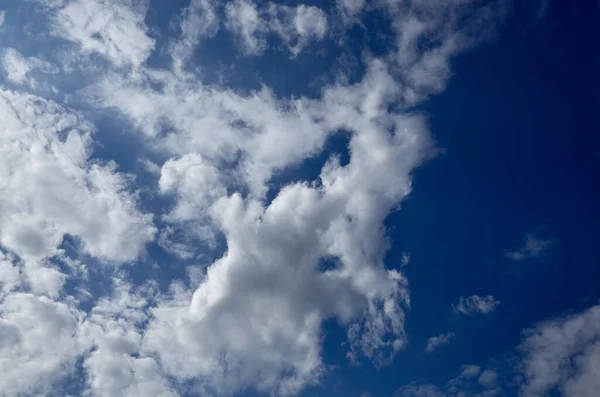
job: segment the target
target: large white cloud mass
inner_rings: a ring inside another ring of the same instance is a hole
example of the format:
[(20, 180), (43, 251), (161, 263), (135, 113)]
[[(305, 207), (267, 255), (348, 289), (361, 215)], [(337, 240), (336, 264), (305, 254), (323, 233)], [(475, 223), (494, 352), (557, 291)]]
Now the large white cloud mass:
[(0, 243), (7, 249), (23, 258), (43, 258), (56, 254), (65, 234), (80, 238), (85, 252), (103, 259), (122, 262), (134, 260), (144, 248), (144, 244), (153, 238), (155, 231), (150, 214), (143, 214), (138, 210), (135, 196), (127, 191), (128, 177), (117, 172), (114, 164), (103, 164), (90, 159), (93, 126), (77, 114), (66, 110), (56, 103), (28, 94), (5, 90), (0, 90), (0, 223)]

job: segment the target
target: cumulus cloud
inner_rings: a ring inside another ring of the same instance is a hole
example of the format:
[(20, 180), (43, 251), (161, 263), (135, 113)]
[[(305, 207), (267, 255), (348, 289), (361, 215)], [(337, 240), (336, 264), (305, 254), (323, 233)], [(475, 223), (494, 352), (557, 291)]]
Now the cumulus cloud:
[[(427, 152), (428, 142), (421, 120), (402, 117), (388, 119), (378, 108), (385, 106), (383, 98), (355, 94), (361, 87), (339, 87), (331, 100), (356, 98), (355, 108), (366, 107), (364, 101), (373, 101), (377, 107), (367, 106), (368, 112), (354, 116), (363, 129), (353, 128), (350, 163), (342, 168), (334, 157), (323, 169), (319, 185), (300, 183), (287, 185), (267, 207), (258, 199), (237, 194), (216, 200), (210, 210), (211, 217), (224, 233), (228, 247), (227, 253), (208, 268), (206, 278), (192, 296), (166, 301), (156, 309), (147, 335), (145, 348), (157, 355), (170, 375), (182, 379), (206, 378), (211, 373), (212, 379), (206, 386), (220, 393), (232, 392), (253, 386), (264, 391), (275, 389), (284, 394), (296, 392), (305, 384), (315, 382), (323, 371), (320, 349), (320, 323), (327, 318), (335, 318), (348, 327), (353, 357), (367, 356), (379, 364), (387, 362), (405, 344), (403, 308), (409, 303), (406, 280), (401, 274), (384, 268), (383, 261), (386, 246), (381, 225), (387, 213), (410, 189), (408, 171), (421, 161)], [(334, 257), (339, 266), (324, 272), (319, 269), (319, 262)], [(339, 110), (326, 113), (347, 123), (345, 107), (338, 104)], [(395, 132), (392, 136), (381, 127), (391, 125)], [(383, 117), (377, 123), (369, 122), (370, 117)]]
[(429, 338), (425, 350), (426, 353), (431, 353), (438, 348), (445, 345), (448, 345), (453, 337), (455, 336), (454, 332), (449, 332), (445, 334), (441, 334), (438, 336)]
[(151, 215), (138, 212), (135, 196), (129, 193), (127, 177), (116, 172), (115, 165), (90, 162), (92, 126), (78, 115), (67, 111), (55, 103), (31, 95), (0, 90), (0, 187), (3, 193), (0, 197), (0, 243), (7, 249), (23, 258), (43, 258), (57, 254), (64, 236), (70, 235), (80, 239), (84, 250), (90, 254), (106, 260), (122, 262), (134, 260), (142, 251), (146, 243), (152, 239), (155, 232)]
[(522, 246), (513, 251), (508, 250), (504, 252), (505, 256), (510, 259), (514, 261), (520, 261), (534, 258), (538, 257), (548, 250), (555, 241), (552, 239), (542, 239), (538, 238), (532, 234), (527, 234), (525, 237), (525, 241)]
[(87, 374), (88, 387), (94, 396), (113, 396), (118, 395), (126, 397), (149, 396), (175, 397), (179, 395), (161, 370), (155, 358), (140, 353), (143, 335), (143, 323), (149, 320), (148, 308), (151, 301), (151, 296), (156, 294), (156, 288), (151, 284), (135, 289), (122, 279), (115, 278), (112, 295), (101, 299), (93, 308), (80, 328), (81, 339), (91, 351), (84, 357), (83, 368)]
[(78, 44), (84, 53), (98, 53), (117, 66), (127, 66), (138, 67), (145, 62), (154, 48), (154, 40), (147, 35), (147, 30), (144, 20), (148, 6), (148, 0), (118, 0), (109, 2), (98, 0), (79, 0), (77, 1), (47, 3), (53, 11), (53, 33)]
[(82, 316), (71, 304), (53, 301), (49, 298), (36, 296), (30, 293), (14, 292), (0, 300), (0, 368), (3, 374), (0, 378), (0, 396), (31, 395), (44, 395), (51, 391), (57, 380), (74, 372), (76, 358), (81, 350), (76, 336)]
[(519, 351), (524, 357), (522, 361), (522, 369), (525, 379), (521, 388), (521, 395), (525, 397), (545, 395), (553, 390), (557, 390), (566, 397), (581, 397), (595, 395), (600, 391), (600, 380), (598, 376), (600, 369), (600, 306), (595, 306), (584, 312), (544, 322), (524, 332), (524, 339), (519, 347)]
[(484, 297), (476, 295), (473, 295), (468, 297), (460, 297), (459, 299), (453, 306), (454, 311), (458, 313), (468, 315), (481, 313), (482, 314), (488, 314), (494, 311), (495, 309), (500, 303), (497, 299), (490, 295)]

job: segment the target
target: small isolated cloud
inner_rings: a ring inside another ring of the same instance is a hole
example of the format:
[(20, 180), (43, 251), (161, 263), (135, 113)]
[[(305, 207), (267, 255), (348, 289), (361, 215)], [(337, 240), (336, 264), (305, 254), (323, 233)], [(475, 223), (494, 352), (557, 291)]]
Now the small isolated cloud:
[(479, 375), (481, 371), (481, 367), (477, 365), (463, 365), (462, 367), (462, 371), (460, 375), (460, 378), (465, 379), (469, 379), (475, 377)]
[(5, 18), (5, 13), (4, 11), (0, 11), (0, 27), (4, 24)]
[(427, 353), (431, 353), (438, 348), (442, 346), (447, 345), (449, 344), (451, 339), (455, 336), (454, 332), (447, 332), (449, 333), (439, 335), (439, 336), (429, 338), (428, 342), (426, 346), (425, 351)]
[(554, 239), (541, 239), (536, 237), (532, 234), (527, 234), (523, 245), (517, 249), (512, 251), (508, 250), (504, 252), (505, 256), (510, 259), (514, 261), (520, 261), (534, 258), (538, 257), (542, 254), (549, 249), (550, 246), (554, 243)]
[(410, 263), (411, 259), (411, 254), (408, 252), (402, 252), (401, 259), (401, 266), (404, 267), (408, 265)]
[(475, 314), (479, 313), (486, 314), (493, 312), (500, 303), (497, 299), (490, 295), (484, 297), (476, 295), (473, 295), (468, 297), (460, 297), (458, 301), (453, 305), (454, 311), (458, 313), (468, 315)]

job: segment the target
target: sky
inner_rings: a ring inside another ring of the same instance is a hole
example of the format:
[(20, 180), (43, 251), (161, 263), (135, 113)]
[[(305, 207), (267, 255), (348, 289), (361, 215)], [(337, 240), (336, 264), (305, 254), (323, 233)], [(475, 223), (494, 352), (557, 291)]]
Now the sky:
[(594, 1), (518, 0), (3, 0), (0, 9), (0, 396), (171, 397), (213, 396), (336, 397), (586, 397), (600, 395), (600, 272), (597, 260), (600, 158), (600, 3)]

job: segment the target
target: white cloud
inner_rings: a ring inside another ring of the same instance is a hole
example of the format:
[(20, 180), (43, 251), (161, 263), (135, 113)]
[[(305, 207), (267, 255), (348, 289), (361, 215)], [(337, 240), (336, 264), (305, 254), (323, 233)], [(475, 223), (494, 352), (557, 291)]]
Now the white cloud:
[(25, 82), (29, 72), (33, 67), (30, 61), (24, 58), (17, 50), (11, 48), (4, 51), (2, 58), (3, 67), (5, 71), (7, 79), (12, 82), (17, 84), (21, 84)]
[(445, 334), (441, 334), (438, 336), (429, 338), (425, 350), (426, 353), (431, 353), (438, 348), (445, 345), (448, 345), (453, 337), (455, 336), (454, 332), (449, 332)]
[(493, 312), (500, 302), (490, 295), (484, 297), (476, 295), (466, 297), (460, 297), (458, 301), (453, 306), (454, 310), (458, 313), (469, 315), (478, 313), (487, 314)]
[(189, 6), (183, 11), (180, 24), (181, 36), (171, 47), (171, 52), (176, 64), (176, 67), (180, 67), (190, 57), (202, 38), (212, 37), (216, 34), (219, 28), (219, 19), (214, 0), (191, 0)]
[(35, 70), (39, 70), (44, 73), (48, 73), (53, 74), (57, 73), (57, 68), (52, 66), (51, 64), (35, 57), (25, 57), (17, 50), (13, 48), (7, 48), (2, 55), (2, 65), (8, 81), (15, 84), (27, 84), (32, 88), (36, 88), (37, 84), (36, 80), (29, 73)]
[(166, 220), (177, 223), (182, 223), (184, 227), (190, 229), (203, 240), (208, 243), (214, 243), (214, 233), (208, 212), (212, 204), (221, 197), (228, 196), (221, 174), (218, 169), (197, 154), (191, 153), (177, 158), (170, 159), (163, 165), (159, 181), (160, 191), (164, 194), (175, 194), (177, 203), (172, 211), (165, 216)]
[(154, 40), (147, 35), (147, 30), (144, 20), (148, 6), (148, 1), (126, 0), (107, 1), (95, 0), (77, 0), (53, 6), (54, 10), (53, 30), (55, 34), (78, 44), (84, 53), (99, 53), (117, 66), (132, 66), (136, 68), (145, 62), (154, 48)]
[[(387, 248), (382, 224), (386, 216), (410, 190), (410, 173), (430, 152), (430, 143), (422, 117), (389, 114), (386, 109), (398, 94), (383, 63), (373, 61), (364, 80), (355, 86), (338, 85), (327, 88), (321, 100), (281, 101), (265, 90), (244, 96), (228, 91), (219, 91), (172, 76), (148, 76), (166, 84), (160, 92), (146, 86), (110, 79), (89, 95), (93, 101), (119, 109), (154, 139), (160, 151), (176, 155), (162, 167), (160, 186), (165, 193), (174, 193), (177, 201), (168, 218), (179, 221), (199, 221), (215, 226), (227, 240), (227, 253), (209, 267), (197, 291), (181, 291), (152, 310), (153, 314), (142, 350), (157, 357), (168, 375), (183, 381), (202, 379), (203, 386), (218, 393), (231, 393), (248, 388), (290, 394), (319, 379), (322, 372), (320, 327), (323, 320), (333, 317), (348, 327), (353, 360), (366, 356), (379, 365), (389, 362), (405, 343), (403, 308), (408, 305), (407, 281), (399, 272), (386, 270), (382, 261)], [(350, 163), (343, 167), (332, 157), (321, 173), (320, 182), (287, 185), (269, 205), (262, 198), (272, 174), (317, 152), (330, 132), (345, 129), (350, 135)], [(333, 259), (340, 264), (334, 270), (319, 271), (321, 261)], [(247, 186), (250, 194), (225, 195), (224, 184), (235, 191)], [(237, 161), (238, 166), (223, 172), (222, 166)], [(170, 126), (168, 136), (161, 132), (162, 125)]]
[(536, 237), (532, 234), (526, 234), (525, 241), (523, 246), (513, 251), (505, 251), (504, 253), (506, 257), (514, 261), (520, 261), (534, 258), (538, 257), (548, 250), (553, 243), (554, 243), (554, 239), (540, 239)]
[(314, 6), (300, 5), (293, 7), (275, 3), (271, 3), (267, 6), (259, 8), (252, 0), (236, 0), (227, 4), (225, 8), (226, 18), (226, 27), (234, 36), (245, 55), (260, 55), (266, 50), (269, 33), (276, 34), (286, 45), (293, 57), (297, 56), (311, 41), (319, 41), (325, 37), (328, 25), (327, 16), (320, 8)]
[(269, 29), (281, 37), (293, 56), (297, 56), (309, 43), (312, 40), (318, 41), (323, 39), (327, 31), (327, 16), (322, 10), (317, 7), (313, 6), (300, 5), (296, 7), (292, 7), (271, 3), (268, 9), (269, 17)]
[(460, 375), (460, 378), (465, 379), (476, 377), (480, 374), (481, 370), (480, 366), (476, 365), (463, 365), (462, 367), (462, 371)]
[(357, 16), (366, 6), (366, 0), (336, 0), (337, 7), (341, 10), (343, 16), (347, 19)]
[[(451, 60), (457, 55), (493, 35), (498, 24), (506, 14), (508, 9), (508, 1), (489, 2), (482, 6), (471, 0), (441, 1), (412, 1), (410, 7), (403, 1), (378, 1), (377, 5), (388, 12), (396, 35), (396, 48), (388, 56), (399, 81), (404, 85), (403, 98), (406, 106), (412, 106), (431, 95), (442, 91), (451, 75)], [(353, 3), (353, 0), (345, 0), (340, 3)]]
[(157, 294), (153, 286), (145, 286), (135, 290), (127, 283), (119, 279), (114, 279), (115, 288), (112, 296), (103, 299), (91, 310), (81, 328), (81, 338), (92, 352), (85, 356), (83, 367), (86, 372), (89, 390), (94, 396), (109, 397), (117, 395), (127, 397), (150, 396), (175, 397), (179, 395), (162, 372), (156, 360), (152, 357), (138, 354), (143, 336), (143, 322), (148, 320), (147, 308), (149, 304), (149, 296)]
[[(145, 350), (157, 355), (168, 374), (181, 379), (207, 379), (207, 386), (219, 393), (229, 393), (251, 387), (266, 391), (275, 389), (284, 394), (296, 392), (306, 384), (317, 381), (323, 369), (320, 351), (320, 326), (324, 319), (333, 317), (350, 327), (349, 336), (354, 357), (367, 356), (379, 365), (389, 361), (405, 343), (403, 306), (408, 304), (407, 282), (401, 274), (383, 268), (383, 256), (387, 248), (381, 225), (386, 215), (410, 189), (409, 171), (422, 160), (428, 144), (421, 120), (397, 116), (388, 120), (380, 109), (386, 102), (370, 83), (370, 95), (354, 93), (363, 87), (341, 87), (330, 99), (330, 117), (342, 117), (355, 131), (350, 142), (352, 154), (348, 165), (342, 168), (333, 158), (321, 173), (322, 187), (302, 183), (287, 185), (267, 207), (258, 200), (237, 194), (217, 200), (211, 209), (211, 215), (227, 239), (228, 252), (209, 267), (206, 277), (191, 299), (187, 295), (164, 303), (156, 309), (146, 339)], [(319, 270), (319, 261), (336, 257), (340, 267), (323, 272)], [(343, 117), (357, 107), (367, 109), (367, 117), (359, 113), (354, 120)], [(358, 100), (348, 110), (336, 100)], [(383, 126), (390, 126), (396, 133), (391, 136)]]
[(191, 153), (178, 158), (169, 159), (162, 167), (159, 183), (160, 190), (164, 193), (173, 192), (179, 196), (178, 202), (169, 217), (178, 220), (183, 221), (195, 219), (205, 213), (216, 200), (228, 194), (224, 186), (219, 172), (216, 168), (197, 154)]
[(524, 339), (518, 349), (524, 356), (522, 363), (522, 368), (525, 379), (521, 389), (521, 396), (526, 397), (545, 395), (556, 388), (564, 397), (581, 397), (597, 395), (600, 390), (600, 379), (598, 375), (600, 368), (600, 306), (595, 306), (584, 312), (544, 322), (524, 332)]
[(56, 104), (31, 95), (0, 90), (0, 188), (3, 193), (0, 197), (0, 243), (6, 248), (23, 258), (42, 258), (57, 254), (64, 235), (68, 234), (79, 238), (86, 252), (99, 258), (114, 261), (133, 261), (144, 248), (145, 243), (153, 238), (154, 232), (151, 216), (142, 214), (137, 210), (135, 197), (127, 192), (127, 178), (115, 172), (114, 166), (89, 162), (92, 126), (76, 114), (68, 112)]
[(0, 10), (0, 27), (4, 24), (5, 20), (5, 11)]
[(230, 30), (239, 43), (242, 52), (246, 55), (261, 55), (266, 48), (266, 35), (268, 32), (268, 27), (255, 4), (250, 0), (236, 0), (227, 4), (225, 8), (226, 18), (225, 26)]
[(11, 397), (17, 395), (46, 395), (53, 387), (58, 379), (70, 374), (74, 369), (75, 361), (80, 351), (80, 347), (77, 337), (81, 314), (68, 303), (55, 302), (45, 297), (40, 297), (27, 293), (12, 293), (0, 301), (0, 369), (2, 373), (0, 380), (0, 396)]

